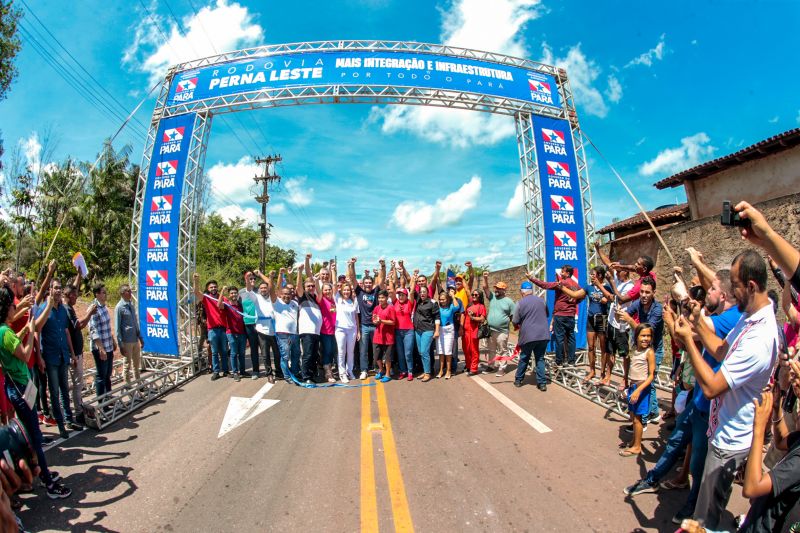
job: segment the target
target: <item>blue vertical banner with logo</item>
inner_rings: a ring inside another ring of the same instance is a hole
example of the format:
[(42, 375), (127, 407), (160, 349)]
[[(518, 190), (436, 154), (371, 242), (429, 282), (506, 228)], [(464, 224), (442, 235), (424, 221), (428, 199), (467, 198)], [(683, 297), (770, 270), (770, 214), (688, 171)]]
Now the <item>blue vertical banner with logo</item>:
[[(582, 288), (588, 280), (585, 231), (580, 184), (572, 134), (567, 120), (535, 116), (533, 122), (544, 222), (545, 256), (545, 281), (558, 281), (561, 267), (570, 264), (574, 269), (573, 278)], [(587, 306), (581, 303), (576, 316), (576, 346), (583, 349), (586, 345), (586, 326)], [(555, 300), (555, 291), (548, 291), (547, 301), (551, 316)]]
[(142, 212), (138, 283), (138, 304), (140, 327), (144, 341), (144, 351), (166, 355), (179, 356), (177, 271), (182, 192), (189, 148), (196, 114), (190, 113), (160, 120), (149, 168)]

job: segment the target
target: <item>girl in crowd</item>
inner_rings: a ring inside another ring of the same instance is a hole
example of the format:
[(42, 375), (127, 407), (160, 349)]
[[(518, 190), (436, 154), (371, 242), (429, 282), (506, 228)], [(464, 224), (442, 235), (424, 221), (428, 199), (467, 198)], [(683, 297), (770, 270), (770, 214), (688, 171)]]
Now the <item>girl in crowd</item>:
[(641, 452), (641, 443), (643, 430), (642, 415), (648, 415), (650, 391), (654, 377), (655, 367), (655, 355), (652, 348), (653, 328), (649, 323), (645, 322), (638, 325), (634, 332), (634, 341), (635, 349), (630, 358), (629, 379), (631, 384), (628, 390), (628, 403), (634, 430), (633, 440), (631, 444), (626, 447), (625, 442), (620, 445), (625, 448), (619, 451), (619, 455), (625, 457), (638, 456)]
[(350, 379), (355, 379), (353, 372), (355, 343), (360, 334), (360, 329), (358, 311), (358, 304), (354, 297), (354, 292), (350, 283), (342, 282), (341, 291), (334, 290), (335, 316), (335, 337), (338, 348), (338, 367), (340, 380), (344, 383), (348, 383)]
[(455, 302), (450, 294), (443, 291), (439, 293), (439, 316), (436, 322), (439, 329), (439, 334), (437, 340), (437, 351), (439, 355), (440, 365), (440, 369), (436, 377), (441, 378), (450, 379), (452, 375), (451, 370), (452, 356), (454, 348), (456, 336), (456, 328), (455, 324), (458, 319), (463, 323), (463, 315), (459, 312), (460, 306)]
[(470, 376), (476, 375), (478, 371), (479, 355), (479, 346), (478, 331), (480, 324), (486, 320), (487, 312), (483, 302), (483, 293), (478, 288), (471, 291), (471, 300), (470, 304), (466, 309), (466, 316), (464, 319), (464, 331), (462, 339), (465, 362), (465, 368)]
[(395, 344), (400, 372), (399, 379), (403, 379), (407, 377), (408, 381), (413, 381), (413, 349), (415, 338), (414, 325), (412, 319), (414, 308), (413, 304), (409, 299), (407, 289), (403, 287), (396, 289), (395, 296), (394, 306), (397, 322), (397, 327), (395, 331)]
[(438, 336), (438, 327), (435, 322), (438, 315), (438, 311), (437, 304), (430, 299), (428, 291), (430, 289), (425, 285), (420, 285), (417, 294), (418, 271), (415, 271), (411, 286), (411, 298), (415, 301), (414, 319), (415, 335), (417, 347), (421, 357), (423, 368), (422, 382), (428, 382), (431, 378), (432, 362), (429, 355), (434, 335)]

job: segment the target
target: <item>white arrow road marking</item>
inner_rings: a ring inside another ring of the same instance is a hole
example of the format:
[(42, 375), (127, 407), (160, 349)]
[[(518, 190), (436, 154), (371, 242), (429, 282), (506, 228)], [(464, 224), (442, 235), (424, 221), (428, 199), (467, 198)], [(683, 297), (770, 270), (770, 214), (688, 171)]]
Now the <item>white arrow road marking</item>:
[(262, 399), (275, 384), (267, 383), (250, 398), (238, 397), (231, 397), (217, 437), (220, 438), (229, 432), (260, 414), (270, 407), (278, 403), (280, 400), (266, 399)]

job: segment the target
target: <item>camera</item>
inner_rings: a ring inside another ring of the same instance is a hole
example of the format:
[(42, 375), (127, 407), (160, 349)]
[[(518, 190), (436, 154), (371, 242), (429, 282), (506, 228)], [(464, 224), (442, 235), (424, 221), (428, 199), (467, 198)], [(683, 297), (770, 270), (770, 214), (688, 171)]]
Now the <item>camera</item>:
[(742, 227), (749, 227), (751, 222), (747, 219), (742, 219), (739, 214), (735, 211), (733, 209), (730, 201), (723, 201), (721, 217), (721, 223), (723, 226)]
[(7, 425), (0, 427), (0, 458), (5, 459), (8, 464), (18, 471), (19, 469), (18, 463), (21, 458), (29, 465), (33, 464), (32, 460), (33, 456), (33, 449), (29, 435), (22, 424), (16, 419), (11, 419)]

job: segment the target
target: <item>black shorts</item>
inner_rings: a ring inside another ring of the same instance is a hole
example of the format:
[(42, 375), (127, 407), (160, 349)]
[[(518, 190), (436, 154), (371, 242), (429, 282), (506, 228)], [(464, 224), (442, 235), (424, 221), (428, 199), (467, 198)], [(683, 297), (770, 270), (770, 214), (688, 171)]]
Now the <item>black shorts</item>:
[(394, 345), (374, 344), (374, 358), (375, 362), (382, 361), (391, 361)]
[(629, 352), (629, 331), (621, 331), (616, 328), (609, 326), (606, 333), (606, 338), (607, 352), (613, 355), (617, 354), (624, 357), (627, 357)]
[(587, 315), (587, 333), (605, 334), (607, 327), (607, 315), (603, 314), (597, 314), (593, 315)]

